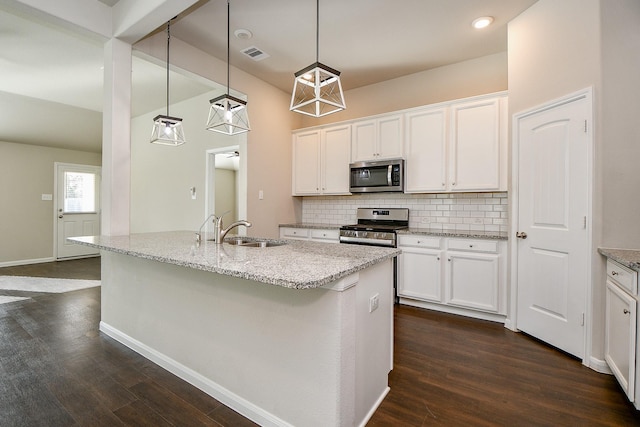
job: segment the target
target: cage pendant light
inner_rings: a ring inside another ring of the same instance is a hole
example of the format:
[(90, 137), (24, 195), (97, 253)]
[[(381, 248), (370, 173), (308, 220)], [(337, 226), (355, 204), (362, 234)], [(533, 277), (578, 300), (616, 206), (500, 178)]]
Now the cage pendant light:
[(316, 0), (316, 62), (305, 68), (295, 73), (294, 87), (291, 100), (290, 110), (300, 113), (316, 117), (320, 117), (346, 109), (340, 77), (340, 72), (319, 62), (319, 0)]
[(159, 115), (154, 118), (154, 123), (150, 142), (156, 144), (174, 146), (178, 146), (183, 144), (186, 142), (181, 118), (173, 117), (169, 115), (169, 64), (170, 42), (170, 21), (168, 21), (167, 26), (167, 76), (166, 81), (167, 115)]
[(209, 130), (229, 135), (233, 135), (249, 131), (250, 128), (246, 101), (230, 95), (230, 83), (229, 85), (230, 65), (229, 61), (230, 55), (230, 0), (227, 0), (227, 90), (226, 94), (210, 100), (210, 109), (206, 129)]

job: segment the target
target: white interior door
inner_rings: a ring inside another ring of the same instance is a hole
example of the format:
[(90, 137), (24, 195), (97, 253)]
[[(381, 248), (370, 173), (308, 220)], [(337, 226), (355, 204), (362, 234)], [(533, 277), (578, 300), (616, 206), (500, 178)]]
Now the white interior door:
[(56, 232), (56, 260), (97, 255), (100, 252), (93, 248), (68, 242), (67, 238), (71, 237), (96, 235), (100, 235), (100, 176), (101, 168), (94, 166), (56, 163), (56, 191), (55, 195), (56, 205), (55, 219), (57, 223)]
[(578, 99), (517, 118), (518, 169), (518, 211), (517, 226), (520, 237), (517, 241), (517, 328), (554, 346), (580, 358), (584, 357), (584, 327), (589, 274), (587, 216), (589, 208), (589, 152), (591, 148), (591, 137), (588, 130), (591, 107), (590, 98), (580, 97)]

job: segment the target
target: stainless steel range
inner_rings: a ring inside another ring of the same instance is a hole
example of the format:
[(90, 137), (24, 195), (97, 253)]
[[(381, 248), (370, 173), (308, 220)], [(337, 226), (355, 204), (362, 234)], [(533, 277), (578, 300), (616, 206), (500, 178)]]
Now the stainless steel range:
[[(408, 228), (409, 220), (409, 209), (405, 208), (357, 208), (357, 224), (341, 226), (340, 231), (340, 243), (354, 244), (376, 246), (397, 247), (397, 238), (396, 231)], [(397, 292), (397, 259), (393, 258), (393, 273), (394, 303), (399, 303)]]
[(409, 209), (405, 208), (357, 208), (357, 224), (341, 226), (340, 231), (340, 242), (345, 243), (376, 246), (397, 247), (396, 231), (402, 229), (408, 228), (409, 218)]

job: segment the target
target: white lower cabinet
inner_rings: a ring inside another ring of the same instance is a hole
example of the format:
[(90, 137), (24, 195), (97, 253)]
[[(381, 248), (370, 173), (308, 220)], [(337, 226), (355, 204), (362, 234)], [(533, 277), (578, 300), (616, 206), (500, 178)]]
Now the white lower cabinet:
[(496, 321), (504, 321), (506, 310), (506, 242), (496, 240), (468, 239), (414, 235), (399, 235), (398, 246), (403, 251), (399, 258), (398, 279), (398, 294), (400, 303)]
[(442, 284), (442, 256), (443, 252), (440, 248), (440, 238), (427, 238), (415, 236), (399, 236), (399, 246), (402, 245), (402, 254), (398, 259), (399, 280), (398, 285), (398, 295), (401, 296), (440, 303), (443, 299)]
[(280, 227), (280, 239), (305, 240), (309, 240), (330, 243), (339, 243), (339, 229), (322, 229), (312, 228), (290, 227)]
[(637, 325), (637, 301), (631, 293), (635, 290), (637, 296), (637, 274), (611, 260), (607, 260), (607, 269), (605, 315), (605, 360), (628, 397), (638, 408), (638, 402), (636, 388)]

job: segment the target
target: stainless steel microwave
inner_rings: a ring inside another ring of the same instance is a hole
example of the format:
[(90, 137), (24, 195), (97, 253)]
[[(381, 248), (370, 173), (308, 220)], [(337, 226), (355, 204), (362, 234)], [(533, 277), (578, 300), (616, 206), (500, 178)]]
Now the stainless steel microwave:
[(359, 162), (350, 164), (350, 192), (355, 193), (384, 192), (404, 192), (404, 159), (389, 159), (391, 160)]

